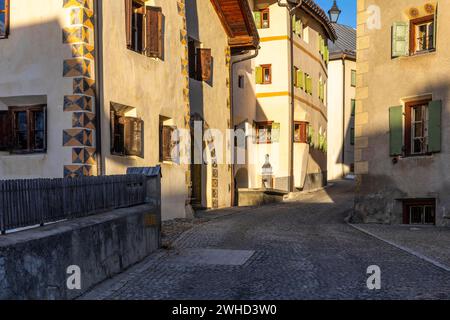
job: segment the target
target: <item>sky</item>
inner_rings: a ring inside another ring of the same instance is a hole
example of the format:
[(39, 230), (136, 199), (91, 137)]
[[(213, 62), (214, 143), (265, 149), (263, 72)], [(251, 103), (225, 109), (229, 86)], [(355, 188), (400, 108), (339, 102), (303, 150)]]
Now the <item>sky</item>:
[[(337, 0), (337, 4), (339, 8), (340, 8), (342, 12), (340, 17), (338, 23), (351, 26), (355, 28), (356, 26), (356, 0)], [(316, 3), (322, 7), (327, 14), (329, 9), (333, 6), (333, 0), (315, 0)]]

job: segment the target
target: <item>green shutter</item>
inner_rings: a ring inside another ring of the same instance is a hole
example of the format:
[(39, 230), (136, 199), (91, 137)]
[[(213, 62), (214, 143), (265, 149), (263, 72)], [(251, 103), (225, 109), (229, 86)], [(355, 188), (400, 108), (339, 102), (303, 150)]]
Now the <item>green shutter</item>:
[(394, 106), (389, 109), (390, 144), (390, 155), (393, 156), (401, 155), (403, 147), (403, 106)]
[(262, 67), (258, 66), (255, 69), (255, 78), (256, 84), (262, 84), (263, 82), (263, 71)]
[(439, 100), (435, 101), (431, 101), (428, 106), (428, 151), (435, 153), (441, 151), (441, 124), (442, 102)]
[(322, 55), (323, 56), (324, 56), (325, 46), (325, 41), (321, 36), (320, 52)]
[(304, 74), (301, 70), (297, 70), (297, 73), (296, 78), (297, 82), (296, 84), (297, 88), (299, 88), (303, 89), (304, 87)]
[(325, 48), (324, 59), (327, 64), (329, 63), (329, 51), (328, 46), (325, 46)]
[(409, 54), (409, 26), (408, 22), (395, 22), (393, 26), (392, 35), (392, 57), (406, 56), (410, 55)]
[(272, 143), (279, 142), (280, 136), (280, 123), (274, 123), (272, 124), (271, 135), (271, 141)]
[(351, 70), (351, 86), (356, 87), (357, 82), (356, 77), (356, 70)]
[(254, 11), (254, 17), (256, 25), (256, 26), (259, 30), (262, 26), (261, 25), (261, 13), (260, 11), (256, 11), (255, 13)]
[(302, 26), (302, 21), (299, 19), (295, 21), (295, 33), (300, 36), (302, 35), (303, 25)]

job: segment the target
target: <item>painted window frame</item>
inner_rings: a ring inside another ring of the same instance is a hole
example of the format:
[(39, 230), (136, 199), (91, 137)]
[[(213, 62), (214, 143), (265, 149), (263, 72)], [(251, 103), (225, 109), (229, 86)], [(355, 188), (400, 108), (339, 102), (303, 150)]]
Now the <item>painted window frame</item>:
[[(264, 64), (262, 65), (259, 66), (262, 68), (262, 83), (263, 85), (272, 84), (272, 64)], [(266, 69), (268, 72), (268, 80), (266, 80)]]
[[(303, 121), (294, 121), (294, 143), (302, 143), (307, 144), (308, 142), (308, 132), (309, 122)], [(298, 135), (297, 131), (299, 131)]]
[[(274, 121), (259, 121), (254, 123), (256, 131), (255, 142), (257, 144), (272, 144), (272, 128)], [(261, 140), (260, 133), (261, 130), (266, 130), (266, 138), (265, 140)]]
[[(408, 157), (421, 156), (431, 154), (428, 151), (428, 106), (432, 99), (421, 99), (423, 100), (410, 101), (405, 104), (405, 127), (404, 131), (405, 151), (405, 155)], [(421, 138), (425, 141), (423, 141), (422, 150), (419, 152), (414, 152), (414, 140)], [(421, 121), (417, 121), (414, 114), (413, 109), (418, 107), (422, 107), (422, 116)], [(422, 136), (417, 136), (413, 133), (414, 129), (414, 124), (419, 124), (420, 122), (422, 125)]]
[(0, 13), (3, 13), (5, 17), (4, 26), (4, 32), (2, 33), (0, 33), (0, 39), (7, 39), (9, 35), (10, 29), (10, 0), (4, 0), (4, 9), (0, 8)]
[[(410, 55), (414, 55), (432, 52), (436, 50), (435, 45), (435, 38), (436, 36), (434, 31), (435, 27), (434, 24), (436, 23), (435, 18), (435, 14), (430, 15), (410, 20), (410, 26), (409, 31), (410, 35), (409, 46)], [(421, 50), (417, 50), (417, 40), (418, 42), (417, 33), (417, 28), (430, 23), (433, 27), (433, 32), (431, 40), (428, 34), (428, 44), (430, 46), (425, 49)]]
[[(402, 201), (403, 203), (403, 223), (409, 225), (436, 225), (436, 199), (407, 199)], [(411, 217), (412, 212), (411, 211), (412, 208), (419, 208), (423, 208), (423, 212), (421, 216), (421, 223), (413, 223)], [(426, 208), (431, 208), (433, 213), (432, 218), (433, 216), (432, 222), (427, 222), (426, 219), (426, 211), (425, 213)]]
[[(11, 143), (10, 154), (26, 154), (47, 153), (47, 105), (39, 104), (40, 105), (20, 106), (12, 106), (8, 107), (8, 111), (10, 115), (11, 125)], [(16, 128), (16, 114), (21, 112), (26, 112), (27, 122), (27, 127), (26, 131), (27, 135), (27, 148), (18, 148), (16, 143), (18, 130)], [(43, 121), (44, 129), (38, 131), (43, 131), (43, 148), (37, 148), (34, 142), (36, 131), (35, 123), (31, 116), (38, 112), (42, 113), (44, 118)]]

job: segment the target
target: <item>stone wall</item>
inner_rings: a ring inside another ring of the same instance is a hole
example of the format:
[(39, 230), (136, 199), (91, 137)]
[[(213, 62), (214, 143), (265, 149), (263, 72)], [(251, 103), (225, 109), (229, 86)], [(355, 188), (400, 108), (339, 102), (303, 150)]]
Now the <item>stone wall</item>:
[[(96, 284), (111, 277), (145, 258), (150, 253), (159, 248), (160, 242), (160, 225), (161, 219), (159, 201), (156, 205), (143, 205), (130, 208), (121, 209), (89, 217), (64, 222), (0, 237), (0, 299), (73, 299), (84, 293)], [(70, 290), (67, 286), (68, 279), (72, 274), (67, 272), (70, 266), (78, 266), (80, 270), (81, 289)]]

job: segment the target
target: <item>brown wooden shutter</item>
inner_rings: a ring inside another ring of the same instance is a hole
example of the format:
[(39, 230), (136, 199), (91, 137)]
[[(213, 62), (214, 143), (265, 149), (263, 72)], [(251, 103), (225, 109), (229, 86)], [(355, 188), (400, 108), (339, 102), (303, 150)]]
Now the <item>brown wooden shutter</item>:
[(147, 56), (162, 59), (163, 51), (163, 17), (161, 8), (157, 7), (153, 7), (147, 6), (146, 9), (146, 52)]
[(206, 81), (206, 82), (210, 81), (212, 73), (211, 71), (212, 63), (211, 49), (198, 48), (197, 51), (197, 76), (198, 76), (197, 80), (202, 81)]
[(143, 122), (140, 118), (124, 117), (125, 124), (124, 125), (124, 142), (125, 154), (128, 156), (135, 156), (142, 157), (142, 134)]
[(131, 0), (125, 0), (125, 18), (126, 38), (126, 43), (128, 48), (132, 48), (132, 15), (133, 1)]
[(172, 152), (172, 139), (173, 127), (167, 126), (162, 126), (161, 139), (161, 153), (161, 157), (163, 161), (171, 161), (172, 159), (171, 150)]
[(128, 117), (124, 117), (124, 147), (126, 155), (143, 157), (142, 153), (142, 147), (143, 137), (142, 139), (143, 131), (143, 121), (138, 118)]
[(10, 115), (8, 111), (0, 111), (0, 150), (4, 151), (9, 150), (11, 146), (12, 130), (12, 123)]

